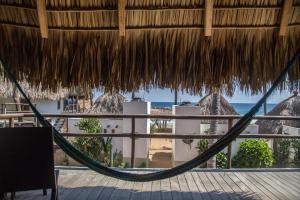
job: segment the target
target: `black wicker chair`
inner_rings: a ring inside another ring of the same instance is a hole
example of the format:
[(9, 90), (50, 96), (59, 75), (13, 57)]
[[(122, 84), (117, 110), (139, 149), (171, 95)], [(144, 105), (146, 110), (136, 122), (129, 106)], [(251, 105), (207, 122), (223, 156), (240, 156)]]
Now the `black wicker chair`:
[(31, 190), (42, 189), (45, 196), (47, 194), (46, 189), (52, 189), (51, 200), (57, 200), (57, 181), (58, 171), (54, 171), (53, 145), (52, 128), (22, 128), (1, 128), (0, 131), (0, 199), (5, 198), (6, 194), (11, 193), (12, 200), (15, 196), (15, 192)]

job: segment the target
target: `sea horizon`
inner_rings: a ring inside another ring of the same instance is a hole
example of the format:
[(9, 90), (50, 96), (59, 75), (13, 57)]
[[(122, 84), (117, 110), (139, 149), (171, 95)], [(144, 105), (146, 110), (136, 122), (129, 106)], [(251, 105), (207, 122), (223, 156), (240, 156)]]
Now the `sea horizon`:
[[(256, 103), (230, 103), (236, 111), (238, 113), (241, 115), (243, 115), (247, 113), (255, 104)], [(166, 108), (171, 109), (174, 104), (174, 102), (151, 102), (151, 108), (161, 108), (159, 109)], [(267, 112), (271, 111), (276, 105), (275, 103), (268, 103), (267, 106)], [(264, 115), (263, 108), (263, 106), (256, 115)], [(191, 102), (192, 105), (194, 105), (198, 102)], [(179, 102), (178, 104), (180, 104)]]

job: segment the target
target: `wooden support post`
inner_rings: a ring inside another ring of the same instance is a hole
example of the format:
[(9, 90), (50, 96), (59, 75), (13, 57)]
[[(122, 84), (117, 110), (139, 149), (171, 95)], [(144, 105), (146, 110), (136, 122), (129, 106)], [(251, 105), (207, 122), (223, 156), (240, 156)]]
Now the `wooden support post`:
[(131, 125), (131, 168), (134, 168), (135, 166), (135, 118), (133, 117), (131, 121), (132, 122)]
[[(227, 168), (230, 169), (231, 167), (231, 161), (232, 147), (232, 143), (230, 143), (227, 148)], [(229, 131), (232, 127), (233, 123), (233, 119), (229, 119), (228, 122), (228, 129)]]
[(286, 36), (288, 31), (289, 17), (292, 10), (293, 2), (293, 0), (285, 0), (283, 4), (283, 6), (281, 14), (280, 28), (279, 32), (279, 36)]
[(125, 27), (126, 21), (125, 4), (125, 0), (118, 0), (118, 12), (119, 28), (119, 35), (120, 37), (124, 37), (125, 35)]
[(48, 38), (48, 24), (47, 20), (46, 5), (45, 0), (37, 0), (37, 7), (38, 15), (39, 25), (42, 39), (43, 38)]
[(212, 34), (212, 28), (213, 12), (213, 0), (205, 0), (205, 9), (204, 13), (205, 11), (204, 26), (204, 35), (207, 36), (211, 36)]

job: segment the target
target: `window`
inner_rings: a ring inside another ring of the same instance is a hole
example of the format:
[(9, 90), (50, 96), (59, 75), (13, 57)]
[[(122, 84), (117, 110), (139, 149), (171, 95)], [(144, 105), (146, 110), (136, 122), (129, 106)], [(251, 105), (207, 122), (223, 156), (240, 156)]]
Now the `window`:
[(60, 110), (61, 108), (61, 101), (59, 99), (57, 102), (57, 110)]

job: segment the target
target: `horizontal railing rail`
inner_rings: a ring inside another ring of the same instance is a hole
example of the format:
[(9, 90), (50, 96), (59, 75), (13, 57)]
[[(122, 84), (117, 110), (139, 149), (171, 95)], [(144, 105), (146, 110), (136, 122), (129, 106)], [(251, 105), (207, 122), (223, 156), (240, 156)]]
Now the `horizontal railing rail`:
[[(223, 136), (224, 136), (224, 134), (204, 135), (181, 134), (156, 134), (158, 133), (152, 134), (140, 133), (136, 133), (134, 138), (155, 138), (176, 139), (217, 139)], [(97, 138), (110, 137), (132, 137), (131, 133), (90, 133), (92, 134), (84, 133), (61, 133), (61, 135), (69, 137), (93, 137)], [(248, 138), (269, 139), (273, 139), (277, 138), (288, 139), (300, 139), (300, 135), (296, 135), (278, 134), (242, 134), (237, 137), (238, 138)]]
[[(70, 133), (67, 128), (66, 133), (60, 133), (66, 137), (126, 137), (131, 139), (131, 167), (135, 167), (135, 143), (136, 139), (143, 138), (154, 138), (177, 139), (216, 139), (221, 137), (224, 135), (217, 134), (213, 135), (205, 134), (200, 135), (192, 134), (177, 134), (161, 134), (163, 133), (155, 134), (137, 133), (135, 129), (135, 124), (136, 119), (169, 119), (176, 120), (180, 119), (185, 120), (226, 120), (228, 124), (228, 130), (233, 126), (234, 119), (235, 121), (243, 117), (239, 115), (164, 115), (142, 114), (134, 114), (130, 115), (126, 114), (88, 114), (84, 113), (70, 114), (53, 114), (45, 113), (42, 115), (48, 119), (51, 118), (92, 118), (105, 119), (103, 118), (112, 119), (122, 119), (127, 118), (131, 119), (131, 133), (95, 133), (91, 134), (83, 133)], [(300, 135), (274, 134), (241, 134), (238, 138), (274, 139), (278, 138), (287, 139), (300, 139)], [(22, 117), (35, 117), (34, 113), (20, 113), (16, 114), (0, 114), (0, 119), (9, 119), (9, 127), (14, 127), (14, 119)], [(300, 120), (300, 116), (256, 116), (252, 118), (255, 120)], [(228, 168), (231, 168), (231, 154), (232, 148), (230, 143), (227, 147), (227, 164)], [(37, 127), (39, 125), (35, 118)]]
[[(243, 117), (244, 116), (236, 115), (163, 115), (141, 114), (136, 114), (132, 115), (124, 114), (86, 114), (82, 113), (74, 114), (54, 114), (44, 113), (43, 115), (44, 117), (71, 118), (122, 118), (134, 118), (138, 119), (142, 118), (153, 119), (177, 119), (198, 120), (220, 120), (239, 119)], [(257, 119), (276, 120), (300, 120), (300, 116), (254, 116), (253, 119)], [(35, 115), (31, 113), (24, 113), (24, 117), (35, 117)]]

